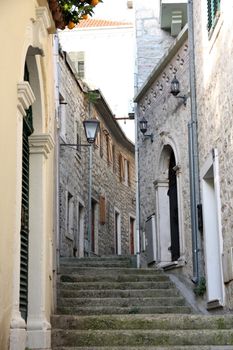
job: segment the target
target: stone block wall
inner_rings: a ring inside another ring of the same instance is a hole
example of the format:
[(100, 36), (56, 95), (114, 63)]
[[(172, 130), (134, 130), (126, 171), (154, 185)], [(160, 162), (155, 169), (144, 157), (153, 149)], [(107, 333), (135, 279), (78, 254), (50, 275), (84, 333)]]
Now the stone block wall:
[(137, 48), (136, 59), (137, 70), (136, 77), (136, 88), (139, 89), (143, 84), (166, 51), (174, 40), (170, 33), (160, 28), (160, 0), (134, 0), (135, 16), (136, 45)]
[[(174, 51), (173, 45), (154, 70), (154, 76), (149, 81), (139, 98), (138, 104), (139, 110), (139, 121), (144, 116), (148, 122), (148, 129), (147, 133), (153, 133), (155, 142), (151, 143), (150, 139), (144, 139), (141, 133), (139, 136), (139, 170), (140, 192), (141, 230), (145, 231), (145, 222), (150, 215), (156, 212), (156, 204), (155, 181), (168, 178), (168, 169), (166, 169), (161, 157), (163, 149), (169, 146), (173, 149), (178, 167), (177, 176), (179, 179), (179, 209), (180, 213), (179, 220), (181, 244), (181, 257), (184, 266), (182, 270), (187, 279), (191, 279), (192, 275), (192, 243), (191, 236), (190, 203), (189, 166), (188, 143), (188, 123), (190, 119), (189, 78), (189, 63), (187, 33), (187, 29), (181, 35), (186, 35), (186, 40)], [(175, 98), (170, 92), (171, 81), (175, 74), (180, 83), (181, 95), (185, 95), (189, 98), (185, 107), (182, 99)], [(181, 39), (179, 36), (176, 42)]]
[[(207, 9), (200, 0), (194, 2), (195, 53), (196, 63), (196, 68), (198, 129), (199, 151), (200, 169), (202, 169), (208, 157), (211, 155), (212, 149), (217, 149), (219, 162), (219, 181), (221, 206), (220, 211), (222, 235), (221, 240), (221, 245), (223, 245), (223, 259), (230, 251), (233, 244), (233, 237), (232, 233), (233, 225), (232, 217), (233, 203), (233, 174), (232, 170), (233, 148), (233, 99), (232, 94), (233, 82), (232, 77), (233, 65), (232, 61), (233, 47), (232, 17), (233, 13), (233, 3), (226, 0), (220, 2), (220, 13), (215, 26), (211, 34), (208, 33), (207, 26)], [(225, 283), (226, 299), (226, 305), (232, 309), (233, 305), (233, 285), (232, 278)], [(232, 265), (231, 257), (229, 263)]]
[[(88, 88), (75, 78), (75, 74), (65, 56), (60, 54), (60, 94), (67, 105), (62, 105), (65, 110), (61, 114), (60, 143), (77, 143), (77, 131), (79, 135), (79, 143), (87, 144), (82, 123), (90, 114), (91, 118), (97, 118), (100, 122), (100, 133), (96, 143), (93, 147), (92, 190), (92, 200), (94, 205), (95, 219), (95, 246), (94, 253), (98, 255), (110, 255), (116, 253), (115, 222), (115, 211), (119, 211), (121, 224), (121, 254), (130, 254), (130, 217), (135, 218), (135, 183), (134, 146), (127, 139), (114, 120), (110, 110), (106, 108), (98, 108), (99, 103), (104, 105), (102, 96), (95, 104), (89, 105), (86, 92)], [(86, 254), (86, 244), (88, 237), (88, 224), (89, 158), (89, 148), (80, 146), (78, 153), (75, 147), (60, 146), (60, 247), (62, 256), (82, 256), (82, 253)], [(120, 153), (129, 161), (130, 187), (120, 180), (119, 157)], [(69, 232), (67, 208), (68, 202), (67, 196), (72, 196), (73, 224)], [(108, 161), (108, 139), (110, 139), (114, 149), (111, 162)], [(79, 216), (81, 207), (83, 212), (83, 238), (80, 238), (80, 227)], [(101, 210), (105, 211), (105, 219), (104, 223), (100, 221)], [(100, 208), (101, 196), (105, 201), (105, 210)], [(80, 243), (83, 247), (80, 252)]]

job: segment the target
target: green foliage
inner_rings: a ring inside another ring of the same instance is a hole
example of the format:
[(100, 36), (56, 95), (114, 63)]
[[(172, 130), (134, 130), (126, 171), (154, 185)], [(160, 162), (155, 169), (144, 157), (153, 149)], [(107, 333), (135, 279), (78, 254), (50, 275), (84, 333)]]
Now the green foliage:
[(201, 277), (199, 282), (197, 286), (194, 289), (194, 291), (195, 295), (199, 296), (203, 296), (205, 294), (206, 290), (206, 282), (205, 277)]
[(87, 93), (88, 101), (92, 103), (96, 103), (98, 99), (99, 100), (101, 98), (100, 93), (97, 91), (90, 91)]
[[(92, 1), (93, 0), (58, 0), (59, 4), (61, 7), (63, 14), (64, 19), (66, 24), (70, 22), (74, 22), (76, 24), (81, 20), (85, 18), (86, 14), (92, 16), (94, 12), (94, 9), (95, 5), (91, 5)], [(103, 0), (99, 0), (99, 2), (103, 2)]]

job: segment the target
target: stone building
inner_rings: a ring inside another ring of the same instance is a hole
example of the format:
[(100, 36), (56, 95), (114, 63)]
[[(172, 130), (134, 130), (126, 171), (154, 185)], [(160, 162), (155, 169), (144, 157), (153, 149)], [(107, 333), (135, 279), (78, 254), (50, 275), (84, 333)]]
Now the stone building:
[[(89, 181), (89, 152), (83, 127), (83, 120), (96, 117), (100, 123), (100, 131), (92, 150), (92, 159), (93, 157), (91, 194), (92, 202), (92, 216), (90, 246), (91, 253), (96, 255), (131, 254), (136, 253), (135, 242), (135, 190), (134, 145), (127, 139), (115, 120), (107, 103), (99, 90), (91, 91), (80, 79), (70, 58), (66, 53), (60, 53), (59, 61), (60, 69), (60, 80), (59, 84), (60, 100), (60, 210), (60, 255), (82, 257), (88, 254), (88, 209)], [(64, 144), (80, 144), (80, 146), (69, 147)]]
[(201, 199), (203, 210), (203, 232), (205, 267), (207, 286), (207, 302), (209, 307), (225, 306), (232, 309), (233, 305), (233, 293), (232, 248), (233, 244), (232, 233), (232, 212), (233, 204), (232, 189), (233, 179), (232, 170), (233, 148), (232, 138), (233, 122), (232, 114), (233, 110), (231, 87), (233, 82), (231, 78), (233, 66), (232, 60), (233, 44), (232, 22), (233, 8), (232, 2), (226, 0), (206, 1), (197, 0), (193, 2), (194, 22), (196, 85), (199, 152), (199, 159), (201, 194)]
[[(148, 136), (139, 135), (138, 145), (139, 151), (140, 206), (141, 227), (144, 232), (147, 226), (146, 221), (153, 215), (155, 219), (156, 238), (154, 242), (156, 248), (154, 259), (160, 267), (182, 267), (182, 271), (188, 278), (192, 273), (192, 249), (190, 221), (189, 162), (189, 153), (188, 126), (190, 115), (190, 100), (187, 95), (187, 101), (176, 98), (170, 92), (172, 79), (176, 76), (182, 88), (181, 94), (189, 94), (189, 78), (188, 31), (186, 26), (152, 72), (149, 78), (138, 93), (135, 99), (138, 105), (139, 124), (144, 117), (148, 123), (148, 134), (153, 133), (153, 143)], [(147, 257), (147, 262), (152, 264), (153, 258)]]
[[(190, 98), (188, 28), (186, 24), (187, 20), (187, 4), (183, 1), (153, 2), (147, 1), (140, 7), (136, 0), (136, 27), (138, 76), (137, 80), (139, 88), (136, 93), (137, 139), (136, 150), (138, 157), (139, 200), (141, 248), (146, 252), (146, 259), (148, 264), (154, 263), (161, 268), (168, 269), (174, 274), (174, 278), (183, 283), (183, 287), (192, 291), (199, 279), (196, 274), (195, 265), (197, 258), (195, 242), (197, 232), (194, 226), (197, 215), (197, 209), (191, 200), (192, 168), (193, 151), (192, 142), (193, 124), (191, 118), (191, 102)], [(174, 78), (178, 79), (181, 91), (175, 97), (171, 92), (171, 84)], [(144, 120), (149, 124), (144, 137), (140, 130), (140, 125)], [(150, 37), (157, 33), (154, 39)], [(149, 136), (153, 133), (153, 140)]]
[[(113, 20), (102, 19), (102, 17), (94, 18), (82, 21), (71, 31), (68, 29), (59, 32), (59, 39), (63, 50), (69, 53), (71, 58), (74, 63), (80, 77), (93, 89), (97, 88), (102, 91), (112, 111), (117, 117), (128, 118), (128, 114), (131, 110), (130, 104), (132, 103), (134, 92), (134, 28), (132, 22), (119, 19), (117, 13), (113, 12), (115, 19)], [(126, 123), (122, 120), (119, 121), (121, 128), (126, 131), (130, 139), (134, 141), (134, 124), (133, 120), (127, 120)], [(118, 0), (114, 7), (120, 7), (120, 3), (125, 0)], [(103, 7), (108, 6), (108, 3), (104, 2)], [(127, 12), (126, 1), (125, 2), (125, 12)], [(124, 84), (122, 84), (122, 77), (124, 77)], [(101, 3), (96, 9), (102, 6)], [(134, 10), (127, 10), (132, 12)]]
[[(165, 40), (171, 46), (164, 52), (162, 44), (157, 43), (161, 58), (157, 60), (154, 53), (152, 61), (149, 54), (145, 56), (149, 63), (154, 60), (156, 64), (149, 74), (145, 73), (146, 78), (138, 71), (138, 80), (140, 88), (136, 94), (135, 100), (137, 104), (138, 130), (143, 117), (148, 121), (148, 134), (153, 133), (154, 139), (153, 144), (138, 131), (136, 150), (138, 146), (141, 211), (140, 221), (142, 234), (145, 230), (147, 239), (153, 239), (151, 228), (155, 238), (152, 252), (147, 248), (147, 262), (155, 262), (160, 266), (167, 268), (183, 282), (191, 290), (197, 285), (196, 292), (202, 294), (202, 298), (195, 298), (194, 294), (189, 294), (202, 310), (212, 312), (221, 308), (232, 309), (232, 282), (233, 278), (232, 261), (232, 222), (231, 218), (232, 200), (231, 196), (232, 174), (231, 168), (232, 150), (232, 106), (230, 73), (232, 69), (232, 32), (231, 17), (233, 6), (229, 1), (189, 1), (189, 32), (185, 27), (175, 39)], [(160, 24), (154, 27), (161, 37), (168, 34), (162, 30), (163, 17), (170, 6), (177, 5), (175, 17), (181, 9), (181, 1), (160, 2)], [(187, 95), (186, 107), (181, 99), (177, 100), (170, 93), (171, 79), (175, 76), (179, 80), (181, 92), (176, 97)], [(143, 32), (145, 37), (145, 51), (147, 46), (148, 33), (146, 20), (137, 24), (138, 47), (143, 47)], [(138, 50), (138, 63), (140, 67), (140, 50)], [(143, 31), (138, 30), (143, 22)]]

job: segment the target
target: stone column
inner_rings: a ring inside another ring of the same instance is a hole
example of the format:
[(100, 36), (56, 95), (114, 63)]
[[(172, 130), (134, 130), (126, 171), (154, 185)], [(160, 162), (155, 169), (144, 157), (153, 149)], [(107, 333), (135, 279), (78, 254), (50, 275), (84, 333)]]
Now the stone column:
[(158, 243), (158, 262), (162, 264), (164, 263), (171, 262), (171, 254), (168, 248), (171, 246), (170, 229), (170, 217), (169, 202), (169, 198), (167, 194), (168, 190), (168, 179), (160, 180), (159, 179), (154, 182), (156, 198), (156, 228)]
[(27, 329), (28, 341), (27, 345), (29, 348), (44, 349), (51, 349), (51, 326), (46, 317), (46, 294), (48, 279), (48, 274), (46, 268), (48, 261), (46, 247), (48, 238), (46, 220), (47, 215), (46, 210), (46, 166), (48, 155), (53, 147), (53, 142), (52, 137), (48, 134), (36, 134), (29, 137), (30, 153), (30, 191), (29, 196), (30, 200), (29, 219), (29, 228), (30, 232), (29, 245), (29, 277), (28, 300), (28, 312)]
[(21, 219), (21, 211), (22, 189), (22, 141), (23, 117), (26, 116), (26, 111), (32, 104), (35, 100), (35, 97), (31, 88), (28, 82), (24, 81), (17, 84), (18, 101), (17, 105), (18, 111), (17, 115), (16, 148), (16, 182), (15, 217), (14, 249), (14, 269), (12, 299), (12, 311), (10, 328), (10, 350), (25, 350), (26, 334), (26, 324), (20, 313), (19, 308), (20, 280), (20, 241)]

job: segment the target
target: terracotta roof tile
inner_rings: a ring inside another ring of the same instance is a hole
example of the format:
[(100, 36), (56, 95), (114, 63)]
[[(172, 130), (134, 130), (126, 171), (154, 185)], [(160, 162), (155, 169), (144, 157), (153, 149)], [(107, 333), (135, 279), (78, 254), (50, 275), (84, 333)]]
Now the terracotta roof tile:
[(120, 26), (131, 25), (133, 24), (129, 22), (117, 21), (113, 21), (101, 19), (93, 19), (89, 18), (86, 20), (81, 20), (76, 27), (77, 28), (84, 28), (97, 27), (101, 27)]

